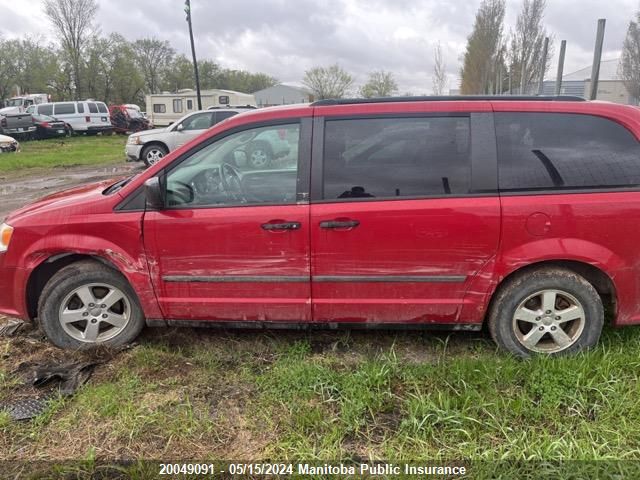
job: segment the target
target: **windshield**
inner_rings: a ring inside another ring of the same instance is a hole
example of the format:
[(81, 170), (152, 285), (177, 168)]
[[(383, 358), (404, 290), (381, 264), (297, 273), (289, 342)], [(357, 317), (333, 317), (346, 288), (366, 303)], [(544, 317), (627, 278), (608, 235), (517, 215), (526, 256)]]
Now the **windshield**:
[(141, 113), (137, 110), (135, 109), (127, 108), (127, 112), (131, 118), (142, 118), (142, 117)]
[(23, 104), (23, 99), (21, 98), (16, 98), (18, 99), (13, 99), (6, 101), (6, 106), (9, 107), (21, 107)]

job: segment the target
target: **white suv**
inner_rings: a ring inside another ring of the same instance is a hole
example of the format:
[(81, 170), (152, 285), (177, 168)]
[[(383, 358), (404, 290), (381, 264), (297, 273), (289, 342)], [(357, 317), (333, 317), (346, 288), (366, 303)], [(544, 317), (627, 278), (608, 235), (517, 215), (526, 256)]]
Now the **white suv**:
[(127, 158), (131, 161), (143, 161), (147, 165), (153, 165), (170, 152), (187, 143), (214, 125), (243, 111), (230, 109), (222, 111), (196, 111), (186, 115), (168, 127), (135, 133), (129, 136), (125, 150)]

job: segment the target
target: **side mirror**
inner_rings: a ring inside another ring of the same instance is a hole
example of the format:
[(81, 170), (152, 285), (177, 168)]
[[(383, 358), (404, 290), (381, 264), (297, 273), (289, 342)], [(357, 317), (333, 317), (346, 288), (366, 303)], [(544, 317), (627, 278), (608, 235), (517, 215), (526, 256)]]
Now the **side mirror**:
[(182, 124), (181, 124), (177, 126), (176, 131), (181, 132), (185, 129), (184, 125)]
[(144, 186), (144, 190), (146, 205), (148, 207), (159, 210), (163, 209), (165, 205), (159, 178), (157, 177), (153, 177), (145, 181)]

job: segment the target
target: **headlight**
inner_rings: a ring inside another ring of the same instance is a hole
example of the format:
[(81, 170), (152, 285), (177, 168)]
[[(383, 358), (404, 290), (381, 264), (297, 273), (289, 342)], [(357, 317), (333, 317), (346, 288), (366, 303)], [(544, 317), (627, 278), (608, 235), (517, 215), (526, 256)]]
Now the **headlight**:
[(136, 145), (140, 145), (142, 144), (141, 140), (139, 136), (130, 136), (128, 140), (128, 144)]
[(0, 227), (0, 252), (6, 252), (8, 248), (14, 229), (9, 225), (3, 223)]

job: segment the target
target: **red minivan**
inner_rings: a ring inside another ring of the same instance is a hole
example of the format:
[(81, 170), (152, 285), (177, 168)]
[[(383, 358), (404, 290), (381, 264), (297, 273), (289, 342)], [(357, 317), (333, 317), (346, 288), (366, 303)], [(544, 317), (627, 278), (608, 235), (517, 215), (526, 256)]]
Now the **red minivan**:
[[(222, 122), (136, 177), (88, 185), (52, 195), (10, 214), (0, 231), (0, 313), (38, 321), (52, 343), (63, 348), (86, 348), (100, 344), (119, 345), (132, 341), (145, 325), (278, 326), (481, 329), (485, 323), (498, 345), (519, 356), (575, 352), (597, 344), (607, 306), (616, 325), (640, 324), (640, 245), (633, 226), (640, 223), (640, 109), (567, 97), (411, 97), (373, 100), (323, 100), (310, 105), (279, 107), (247, 112)], [(284, 154), (264, 169), (253, 168), (247, 158), (256, 142), (272, 142)]]

